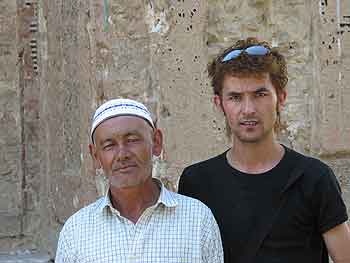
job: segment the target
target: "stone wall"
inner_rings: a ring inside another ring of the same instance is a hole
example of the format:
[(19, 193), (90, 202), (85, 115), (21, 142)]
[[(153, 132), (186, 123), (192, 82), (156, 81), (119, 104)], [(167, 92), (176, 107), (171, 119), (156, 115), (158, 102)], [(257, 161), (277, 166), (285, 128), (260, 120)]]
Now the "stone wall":
[(350, 206), (350, 90), (347, 85), (350, 81), (350, 5), (348, 0), (319, 1), (283, 0), (206, 0), (72, 0), (1, 0), (0, 5), (0, 126), (0, 252), (21, 249), (39, 249), (54, 254), (59, 230), (67, 218), (76, 210), (94, 200), (104, 190), (104, 179), (93, 170), (88, 150), (90, 117), (97, 105), (110, 98), (123, 96), (141, 100), (150, 107), (165, 135), (164, 151), (160, 159), (156, 160), (155, 172), (171, 189), (176, 189), (178, 177), (184, 166), (221, 152), (227, 147), (223, 118), (214, 108), (211, 101), (212, 93), (207, 77), (206, 64), (217, 52), (239, 38), (258, 36), (271, 42), (286, 55), (289, 65), (288, 103), (282, 117), (287, 127), (281, 135), (281, 141), (298, 150), (321, 158), (333, 167), (339, 178), (348, 206)]

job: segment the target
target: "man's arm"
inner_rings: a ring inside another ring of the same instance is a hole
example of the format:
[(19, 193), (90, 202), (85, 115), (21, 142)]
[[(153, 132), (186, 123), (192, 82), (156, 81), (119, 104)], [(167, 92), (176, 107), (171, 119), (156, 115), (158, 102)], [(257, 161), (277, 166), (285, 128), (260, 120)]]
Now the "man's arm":
[(323, 234), (323, 237), (327, 247), (328, 252), (334, 262), (335, 263), (350, 263), (350, 231), (349, 227), (346, 222), (341, 224), (329, 230)]
[(66, 228), (67, 226), (65, 225), (62, 230), (59, 236), (58, 246), (57, 247), (55, 259), (55, 263), (72, 263), (76, 262), (75, 256), (73, 254), (71, 247), (71, 241), (69, 237), (68, 239), (69, 234)]
[(207, 208), (207, 213), (202, 230), (202, 243), (202, 263), (223, 263), (224, 261), (223, 250), (219, 227), (218, 226), (214, 217), (209, 208)]
[(316, 184), (312, 198), (313, 204), (314, 204), (313, 209), (317, 219), (318, 224), (318, 228), (323, 237), (329, 254), (335, 263), (350, 263), (350, 236), (349, 227), (346, 222), (348, 220), (347, 209), (342, 196), (340, 184), (331, 168), (323, 163), (319, 163), (318, 167), (316, 162), (313, 168), (314, 173), (318, 173), (320, 176)]

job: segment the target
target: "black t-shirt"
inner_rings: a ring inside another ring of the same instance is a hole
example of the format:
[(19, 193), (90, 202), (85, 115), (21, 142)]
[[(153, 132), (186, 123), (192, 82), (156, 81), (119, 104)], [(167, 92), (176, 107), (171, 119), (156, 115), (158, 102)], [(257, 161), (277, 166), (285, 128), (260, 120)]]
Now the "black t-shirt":
[[(339, 185), (331, 169), (319, 160), (304, 156), (286, 147), (285, 154), (280, 162), (270, 171), (257, 175), (246, 174), (235, 169), (228, 164), (226, 157), (226, 152), (209, 160), (187, 167), (180, 178), (179, 187), (179, 193), (199, 199), (211, 208), (220, 228), (224, 249), (225, 263), (248, 263), (246, 255), (257, 253), (252, 262), (260, 263), (267, 262), (328, 262), (328, 255), (322, 237), (322, 233), (347, 220), (346, 208), (341, 196)], [(256, 252), (253, 248), (257, 242), (259, 235), (267, 229), (266, 218), (273, 214), (283, 198), (283, 205), (275, 218), (271, 228), (261, 244), (260, 249)], [(304, 173), (297, 178), (293, 178), (293, 171), (299, 160), (307, 163)]]

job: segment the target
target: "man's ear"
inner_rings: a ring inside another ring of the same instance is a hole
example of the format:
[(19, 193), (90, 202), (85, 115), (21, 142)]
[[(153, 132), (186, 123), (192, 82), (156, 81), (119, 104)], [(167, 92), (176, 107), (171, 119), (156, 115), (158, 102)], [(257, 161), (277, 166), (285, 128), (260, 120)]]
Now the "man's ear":
[(284, 90), (279, 91), (277, 95), (278, 96), (277, 100), (278, 98), (278, 104), (279, 108), (284, 107), (286, 102), (287, 95), (287, 91), (283, 89)]
[(153, 151), (153, 155), (158, 156), (160, 156), (161, 153), (163, 148), (163, 135), (160, 129), (156, 128), (155, 128), (153, 136), (153, 145), (152, 149)]
[(98, 158), (97, 154), (97, 150), (95, 145), (93, 144), (89, 144), (89, 151), (92, 158), (93, 162), (94, 169), (98, 169), (102, 168), (101, 165), (101, 163)]
[(214, 95), (213, 100), (214, 103), (217, 110), (221, 112), (223, 112), (222, 101), (221, 97), (219, 96), (221, 95)]

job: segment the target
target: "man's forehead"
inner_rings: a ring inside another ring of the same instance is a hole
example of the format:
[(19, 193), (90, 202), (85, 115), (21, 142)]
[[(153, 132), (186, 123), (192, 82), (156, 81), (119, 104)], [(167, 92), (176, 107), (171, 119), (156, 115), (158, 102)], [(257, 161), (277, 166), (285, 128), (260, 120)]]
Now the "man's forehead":
[(236, 91), (243, 90), (249, 90), (254, 91), (263, 88), (269, 89), (273, 88), (273, 86), (270, 79), (268, 75), (259, 77), (252, 76), (246, 77), (240, 77), (232, 76), (228, 75), (227, 77), (226, 75), (223, 84), (224, 90), (222, 91), (238, 90)]
[(270, 80), (270, 74), (267, 72), (233, 72), (231, 73), (226, 73), (224, 76), (224, 80), (231, 77), (241, 79), (247, 79), (264, 80)]
[(127, 115), (123, 115), (121, 116), (117, 116), (107, 119), (100, 124), (96, 129), (96, 134), (107, 133), (123, 134), (133, 132), (133, 133), (137, 132), (141, 132), (147, 130), (152, 130), (152, 128), (148, 123), (147, 121), (141, 118), (136, 116)]

